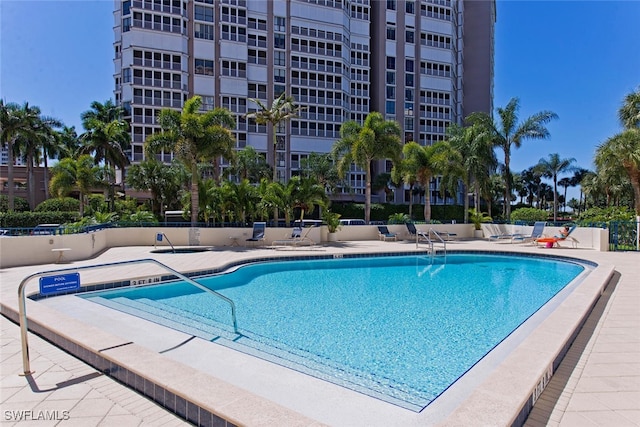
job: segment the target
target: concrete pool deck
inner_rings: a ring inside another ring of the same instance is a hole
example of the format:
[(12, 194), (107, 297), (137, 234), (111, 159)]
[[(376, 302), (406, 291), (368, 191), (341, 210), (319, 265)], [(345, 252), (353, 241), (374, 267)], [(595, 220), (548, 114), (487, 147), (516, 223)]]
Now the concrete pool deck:
[[(613, 426), (640, 425), (640, 288), (639, 284), (640, 256), (636, 253), (618, 253), (600, 252), (589, 249), (544, 249), (528, 246), (472, 240), (449, 242), (448, 250), (473, 250), (536, 253), (573, 257), (613, 266), (615, 270), (612, 281), (596, 305), (555, 374), (533, 408), (525, 425), (609, 425)], [(168, 425), (182, 422), (153, 403), (30, 333), (32, 367), (36, 372), (31, 381), (17, 375), (21, 370), (18, 327), (3, 318), (2, 373), (2, 410), (68, 410), (70, 419), (60, 425), (104, 425), (108, 412), (88, 418), (82, 404), (90, 398), (105, 399), (113, 404), (114, 416), (121, 412), (131, 415), (132, 424), (162, 425), (163, 416)], [(217, 384), (217, 390), (225, 388), (225, 414), (239, 425), (395, 425), (426, 425), (430, 425), (425, 417), (390, 405), (370, 402), (371, 398), (350, 392), (339, 395), (351, 398), (353, 414), (357, 405), (369, 414), (359, 416), (360, 423), (350, 420), (349, 404), (342, 415), (337, 401), (326, 403), (334, 412), (330, 417), (313, 416), (321, 405), (317, 400), (309, 412), (305, 411), (305, 397), (300, 396), (292, 405), (295, 409), (261, 396), (270, 389), (268, 381), (258, 385), (257, 395), (244, 400), (240, 397), (250, 385), (242, 382), (265, 379), (266, 361), (250, 367), (243, 356), (234, 358), (239, 369), (247, 374), (232, 388), (225, 380)], [(266, 256), (280, 256), (413, 251), (416, 245), (406, 242), (358, 241), (317, 247), (282, 250), (263, 248), (220, 248), (216, 251), (192, 254), (150, 254), (151, 247), (112, 248), (93, 259), (65, 265), (45, 265), (2, 269), (0, 275), (3, 310), (17, 310), (17, 286), (23, 278), (34, 272), (144, 258), (154, 258), (180, 271), (197, 271), (238, 260)], [(494, 402), (500, 402), (518, 388), (518, 378), (493, 378), (489, 373), (483, 381), (490, 387), (468, 390), (463, 403), (437, 422), (443, 425), (501, 425), (509, 405), (486, 406), (488, 389), (493, 395)], [(130, 360), (132, 370), (137, 372), (163, 365), (169, 357), (155, 358), (150, 350), (144, 366), (139, 366), (136, 359), (123, 354), (127, 349), (114, 347), (127, 343), (124, 339), (100, 334), (93, 327), (82, 333), (77, 329), (86, 323), (38, 302), (27, 301), (28, 316), (46, 324), (54, 324), (65, 333), (86, 343), (97, 341), (94, 346), (113, 357)], [(322, 381), (291, 376), (286, 379), (291, 387), (306, 388), (310, 384), (317, 389), (316, 400), (325, 392), (331, 397), (336, 390)], [(212, 384), (197, 384), (203, 376), (196, 372), (191, 377), (165, 378), (167, 382), (175, 381), (177, 394), (190, 389), (190, 385), (206, 387)], [(33, 383), (43, 389), (48, 376), (62, 370), (68, 374), (55, 391), (44, 393), (34, 391)], [(189, 355), (194, 360), (203, 343), (193, 340), (173, 350), (182, 357)], [(532, 357), (528, 365), (535, 365), (537, 353), (548, 339), (542, 336), (516, 359)], [(117, 273), (127, 277), (150, 277), (157, 273), (138, 265)], [(148, 340), (147, 346), (181, 344), (182, 337), (165, 333), (164, 341)], [(93, 380), (114, 388), (110, 395), (97, 392)], [(104, 271), (83, 275), (83, 282), (98, 280)], [(138, 400), (142, 413), (135, 414), (125, 405)], [(56, 393), (72, 395), (62, 404), (54, 405)], [(47, 363), (51, 368), (38, 368), (53, 352), (61, 353)], [(121, 391), (122, 395), (136, 396), (119, 403), (113, 400)], [(3, 423), (12, 423), (3, 411)], [(78, 388), (92, 391), (87, 393), (73, 392)], [(27, 290), (33, 292), (38, 286), (32, 284)], [(95, 305), (95, 316), (103, 309)], [(95, 401), (91, 408), (103, 407)], [(70, 369), (61, 368), (64, 363), (69, 363)], [(291, 397), (277, 401), (286, 403)]]

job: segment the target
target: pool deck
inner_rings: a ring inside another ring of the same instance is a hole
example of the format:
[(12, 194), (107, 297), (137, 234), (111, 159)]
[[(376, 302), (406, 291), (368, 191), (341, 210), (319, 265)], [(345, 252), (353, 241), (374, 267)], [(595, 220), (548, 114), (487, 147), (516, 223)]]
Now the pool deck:
[[(212, 395), (225, 390), (224, 396), (214, 396), (228, 418), (238, 425), (339, 425), (352, 426), (399, 425), (432, 425), (425, 417), (373, 399), (312, 378), (301, 379), (296, 374), (262, 361), (255, 365), (244, 355), (229, 356), (229, 349), (217, 349), (215, 355), (244, 373), (234, 378), (236, 386), (216, 378), (226, 373), (199, 372), (174, 378), (164, 369), (177, 363), (169, 356), (163, 358), (153, 346), (175, 351), (175, 357), (190, 358), (194, 367), (203, 362), (195, 352), (205, 349), (205, 341), (184, 342), (185, 335), (157, 331), (161, 337), (152, 338), (155, 326), (130, 324), (133, 335), (145, 346), (136, 347), (136, 357), (127, 354), (124, 340), (90, 326), (83, 332), (82, 313), (61, 312), (55, 306), (27, 301), (28, 316), (44, 324), (51, 325), (111, 357), (129, 361), (132, 371), (156, 370), (155, 374), (174, 387), (178, 396), (196, 386)], [(615, 270), (611, 280), (525, 422), (525, 426), (640, 426), (640, 253), (599, 252), (589, 249), (550, 249), (507, 243), (470, 240), (449, 242), (448, 249), (534, 253), (573, 257), (611, 266)], [(118, 425), (183, 425), (187, 423), (150, 400), (31, 333), (29, 340), (32, 375), (23, 377), (19, 327), (3, 316), (0, 320), (2, 335), (0, 358), (2, 425), (26, 425), (17, 418), (38, 419), (37, 425), (89, 426)], [(210, 252), (187, 254), (150, 254), (151, 247), (112, 248), (94, 259), (59, 265), (52, 264), (0, 269), (0, 288), (3, 310), (17, 311), (17, 289), (21, 280), (35, 272), (136, 259), (153, 258), (181, 272), (202, 270), (254, 257), (394, 252), (413, 251), (416, 245), (406, 242), (357, 241), (307, 248), (286, 249), (222, 247)], [(488, 394), (493, 394), (496, 402), (505, 399), (519, 386), (518, 379), (490, 373), (482, 380), (484, 387), (466, 391), (463, 403), (447, 411), (448, 415), (434, 423), (442, 425), (502, 425), (504, 407), (486, 405)], [(149, 277), (158, 274), (154, 267), (136, 265), (124, 268), (92, 271), (82, 275), (82, 283), (96, 281), (103, 277)], [(538, 352), (543, 353), (548, 336), (541, 335), (521, 351), (529, 353), (533, 366)], [(318, 393), (294, 398), (281, 396), (266, 398), (269, 393), (282, 394), (287, 387), (308, 392), (309, 384)], [(112, 330), (118, 329), (131, 319), (113, 318)], [(325, 417), (317, 416), (324, 404), (333, 413)], [(95, 317), (104, 316), (104, 308), (95, 304)], [(269, 375), (280, 376), (281, 384), (274, 383)], [(357, 407), (369, 414), (353, 415)], [(510, 369), (508, 357), (500, 369)], [(35, 291), (38, 286), (29, 284), (28, 293)], [(256, 387), (249, 398), (244, 390)], [(346, 406), (340, 400), (351, 399)], [(55, 418), (42, 422), (42, 417)], [(138, 358), (145, 359), (142, 367)]]

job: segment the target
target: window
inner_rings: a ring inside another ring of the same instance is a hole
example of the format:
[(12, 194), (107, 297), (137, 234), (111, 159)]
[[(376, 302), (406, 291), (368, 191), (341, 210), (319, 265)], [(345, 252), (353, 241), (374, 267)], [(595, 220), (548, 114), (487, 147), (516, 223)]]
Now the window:
[(286, 57), (285, 52), (279, 51), (274, 51), (274, 65), (279, 66), (286, 66)]
[(405, 35), (405, 41), (408, 43), (414, 43), (414, 31), (412, 30), (406, 30)]
[(395, 99), (395, 87), (393, 86), (386, 86), (386, 98), (389, 99)]
[(124, 68), (122, 71), (122, 79), (123, 83), (130, 83), (131, 81), (131, 69), (129, 68)]
[(396, 81), (395, 75), (396, 73), (391, 71), (387, 71), (386, 74), (386, 83), (391, 85), (395, 85)]
[(286, 69), (277, 68), (275, 69), (274, 70), (274, 81), (280, 83), (285, 83), (286, 81)]
[(405, 63), (405, 71), (409, 73), (413, 73), (414, 71), (414, 60), (410, 59), (407, 59)]
[(395, 70), (395, 57), (387, 56), (386, 61), (386, 68), (390, 70)]
[(122, 23), (122, 30), (123, 32), (127, 32), (130, 31), (131, 23), (131, 17), (126, 17), (128, 18), (123, 18)]
[(413, 0), (407, 0), (406, 2), (405, 9), (406, 13), (410, 14), (414, 14), (415, 12), (415, 4)]
[(396, 0), (387, 0), (386, 4), (386, 8), (389, 10), (396, 10)]
[(386, 101), (386, 106), (385, 110), (386, 114), (395, 114), (395, 102), (393, 101)]
[(285, 49), (286, 44), (285, 41), (285, 35), (283, 34), (274, 34), (274, 48), (283, 49)]
[(405, 86), (409, 87), (413, 87), (414, 85), (414, 74), (409, 74), (408, 72), (405, 76)]
[(129, 0), (122, 2), (122, 15), (125, 16), (130, 14), (131, 1)]
[(286, 31), (285, 24), (286, 26), (286, 21), (284, 17), (275, 16), (274, 19), (274, 29), (275, 31), (284, 32)]
[(212, 25), (197, 23), (197, 21), (194, 25), (194, 37), (196, 38), (209, 40), (213, 40), (214, 36), (214, 28)]
[(213, 60), (197, 59), (196, 57), (195, 62), (195, 74), (199, 74), (213, 76), (214, 74), (214, 67)]
[(194, 18), (197, 20), (212, 22), (214, 21), (213, 16), (213, 8), (197, 5), (195, 5), (195, 9)]
[(395, 27), (391, 26), (388, 25), (386, 31), (386, 39), (389, 40), (396, 40), (396, 31)]

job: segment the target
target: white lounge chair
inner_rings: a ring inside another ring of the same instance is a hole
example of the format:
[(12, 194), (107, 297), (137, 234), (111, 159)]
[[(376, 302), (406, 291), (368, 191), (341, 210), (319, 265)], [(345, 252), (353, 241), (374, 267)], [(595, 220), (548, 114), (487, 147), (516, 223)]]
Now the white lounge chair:
[(273, 241), (271, 246), (299, 246), (306, 245), (311, 246), (315, 245), (315, 241), (308, 237), (309, 232), (311, 231), (313, 227), (309, 227), (304, 230), (299, 227), (295, 227), (292, 232), (291, 237), (283, 239)]

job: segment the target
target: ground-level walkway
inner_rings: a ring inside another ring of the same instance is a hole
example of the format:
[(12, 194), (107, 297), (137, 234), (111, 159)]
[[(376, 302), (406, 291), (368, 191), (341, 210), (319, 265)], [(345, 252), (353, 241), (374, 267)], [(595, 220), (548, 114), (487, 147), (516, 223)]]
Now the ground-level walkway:
[[(616, 272), (613, 280), (598, 303), (554, 376), (534, 407), (525, 426), (640, 426), (640, 255), (636, 253), (602, 253), (591, 250), (555, 249), (542, 249), (481, 241), (455, 242), (449, 247), (466, 250), (543, 251), (614, 264)], [(2, 425), (123, 426), (161, 426), (182, 425), (186, 423), (159, 406), (52, 345), (31, 334), (29, 336), (31, 366), (35, 373), (31, 376), (18, 376), (22, 372), (19, 327), (2, 316), (2, 345), (0, 351), (0, 397)], [(49, 265), (0, 270), (1, 297), (13, 297), (20, 279), (31, 273), (57, 267)], [(74, 264), (95, 264), (139, 258), (141, 253), (139, 248), (113, 248), (95, 259)], [(385, 252), (393, 243), (383, 242), (354, 242), (346, 250)], [(180, 266), (189, 271), (206, 261), (208, 255), (192, 254), (197, 256), (181, 258)], [(327, 249), (338, 252), (345, 249), (338, 245)], [(258, 249), (263, 255), (271, 249)]]

